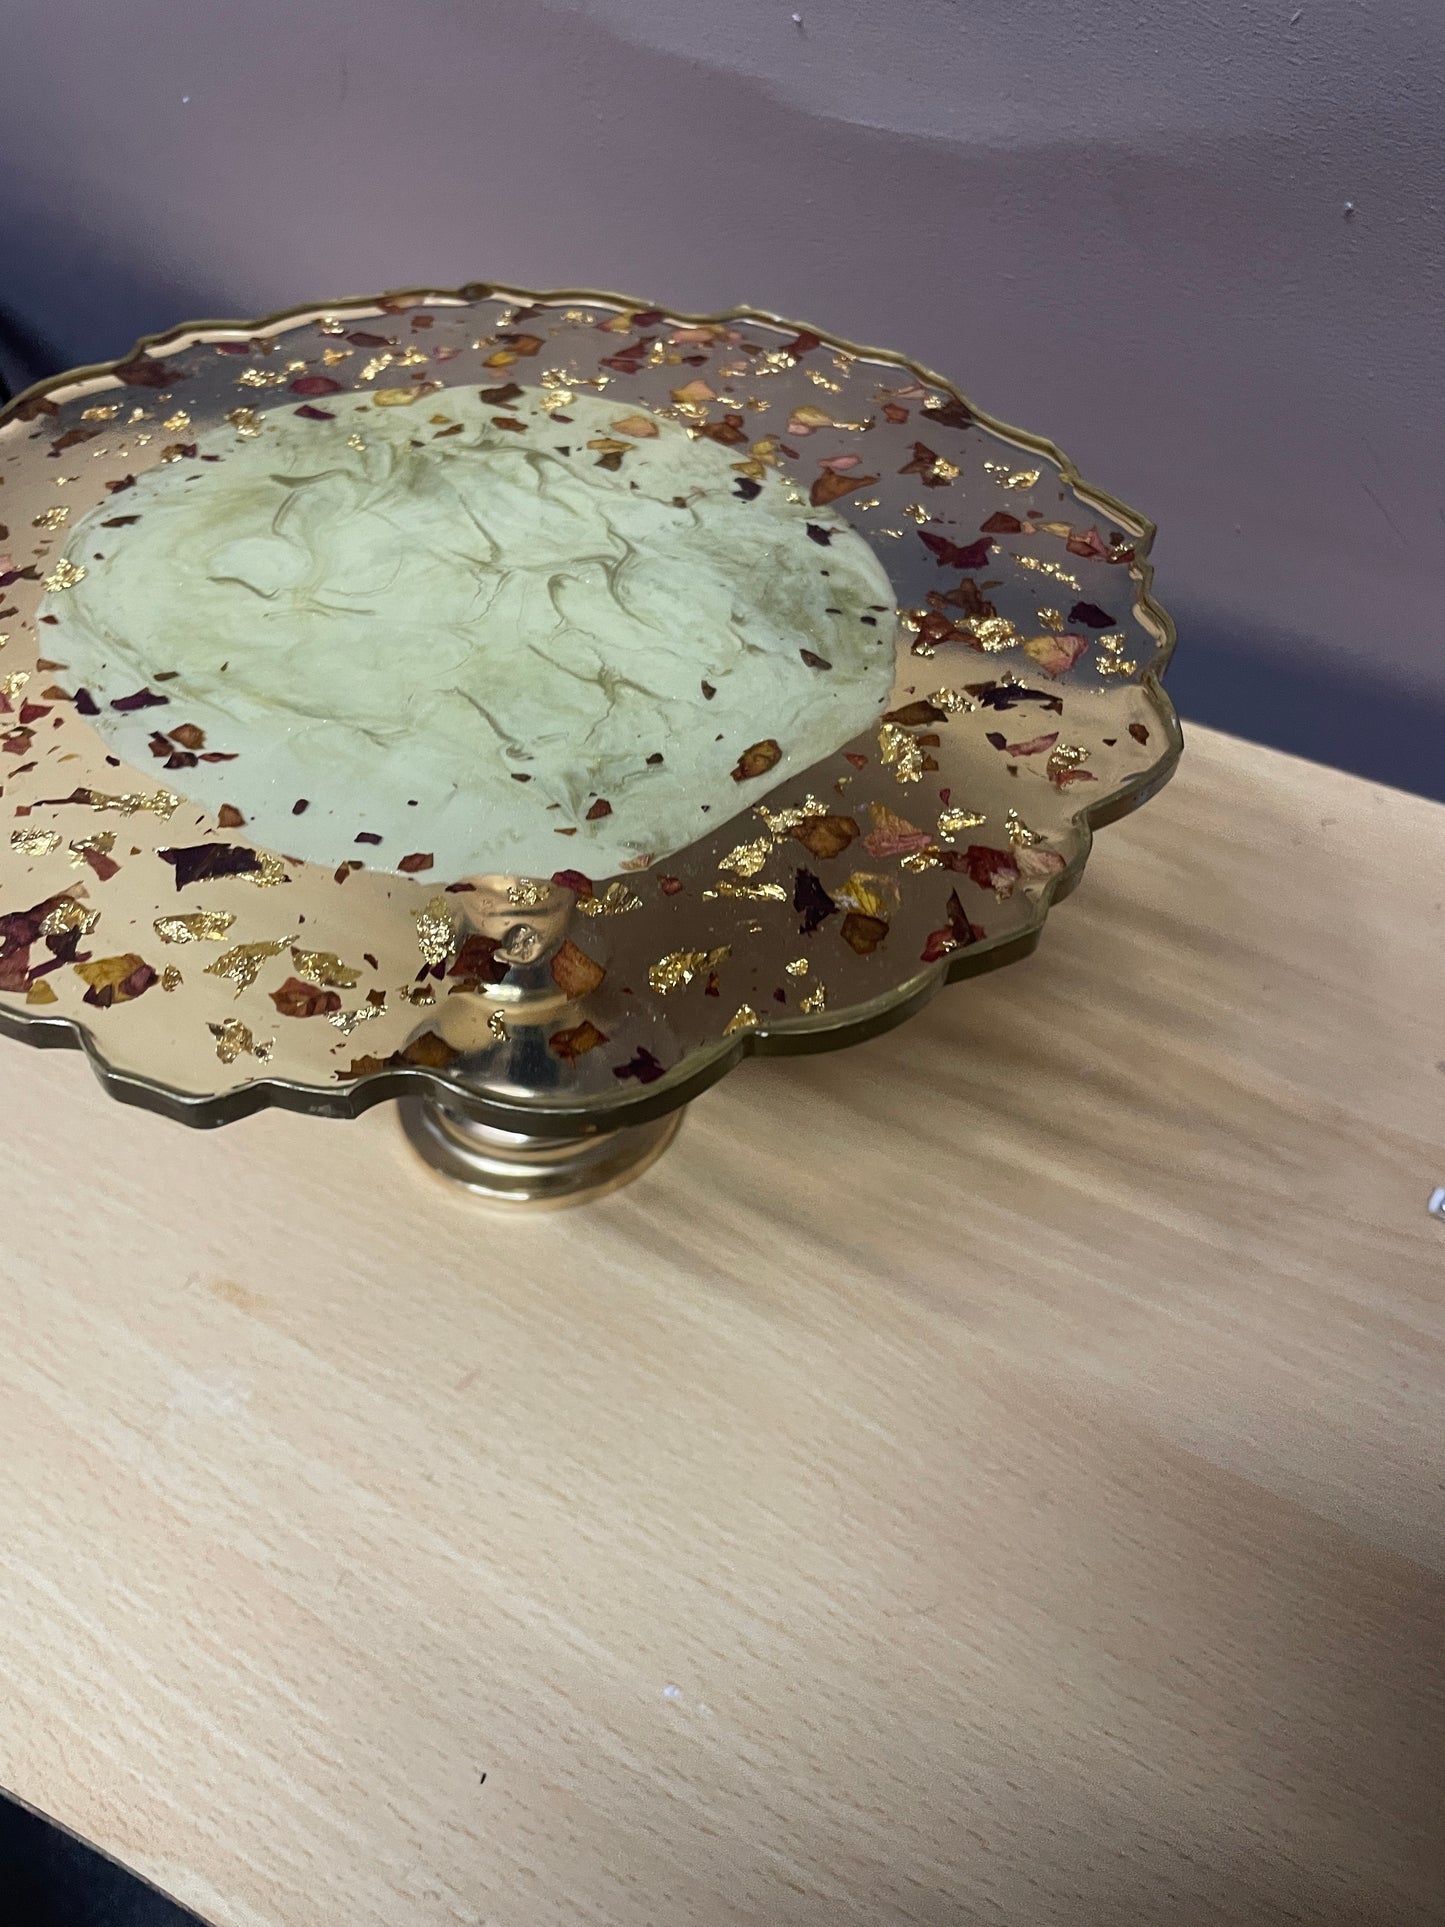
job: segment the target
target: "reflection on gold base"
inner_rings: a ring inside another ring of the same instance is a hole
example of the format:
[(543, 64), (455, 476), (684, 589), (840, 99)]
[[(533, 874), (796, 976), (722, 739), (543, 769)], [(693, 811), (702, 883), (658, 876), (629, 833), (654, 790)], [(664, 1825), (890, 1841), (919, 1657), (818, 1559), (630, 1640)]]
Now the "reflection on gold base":
[(600, 1197), (637, 1177), (664, 1151), (681, 1126), (682, 1108), (643, 1124), (567, 1138), (545, 1138), (507, 1131), (472, 1121), (443, 1102), (429, 1097), (407, 1097), (398, 1102), (402, 1126), (414, 1149), (431, 1168), (480, 1197), (506, 1205), (548, 1209), (582, 1203)]

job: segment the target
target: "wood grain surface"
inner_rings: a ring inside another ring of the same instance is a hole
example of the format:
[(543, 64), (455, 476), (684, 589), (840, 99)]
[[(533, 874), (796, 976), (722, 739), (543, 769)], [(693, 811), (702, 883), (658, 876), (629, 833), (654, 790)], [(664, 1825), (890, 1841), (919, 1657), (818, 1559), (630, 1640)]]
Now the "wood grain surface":
[(1102, 834), (1083, 886), (1024, 965), (951, 991), (890, 1037), (834, 1057), (746, 1066), (695, 1106), (673, 1150), (634, 1188), (585, 1210), (514, 1221), (473, 1206), (411, 1163), (388, 1109), (351, 1125), (269, 1115), (205, 1136), (108, 1104), (77, 1057), (0, 1051), (7, 1232), (0, 1299), (0, 1778), (225, 1927), (571, 1927), (1211, 1925), (1377, 1927), (1445, 1921), (1445, 1225), (1425, 1208), (1445, 1172), (1445, 809), (1195, 730), (1177, 783), (1136, 818)]

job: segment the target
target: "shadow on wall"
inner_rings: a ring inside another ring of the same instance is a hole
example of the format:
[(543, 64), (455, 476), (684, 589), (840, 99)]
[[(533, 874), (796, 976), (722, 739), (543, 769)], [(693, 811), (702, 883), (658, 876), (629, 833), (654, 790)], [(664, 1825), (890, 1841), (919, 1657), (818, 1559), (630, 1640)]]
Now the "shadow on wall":
[[(1190, 606), (1171, 596), (1167, 572), (1158, 586), (1180, 629), (1181, 645), (1169, 677), (1170, 691), (1185, 720), (1198, 722), (1392, 786), (1445, 800), (1445, 708), (1427, 692), (1414, 692), (1389, 676), (1345, 665), (1337, 655), (1308, 658), (1297, 637), (1257, 623), (1245, 635), (1208, 605)], [(30, 310), (65, 317), (65, 341), (54, 341), (13, 311), (0, 305), (0, 400), (73, 363), (75, 356), (122, 354), (141, 335), (158, 333), (191, 316), (242, 316), (246, 303), (211, 286), (173, 281), (112, 257), (97, 259), (83, 236), (47, 256), (33, 251), (25, 265)], [(73, 264), (87, 262), (83, 275)]]

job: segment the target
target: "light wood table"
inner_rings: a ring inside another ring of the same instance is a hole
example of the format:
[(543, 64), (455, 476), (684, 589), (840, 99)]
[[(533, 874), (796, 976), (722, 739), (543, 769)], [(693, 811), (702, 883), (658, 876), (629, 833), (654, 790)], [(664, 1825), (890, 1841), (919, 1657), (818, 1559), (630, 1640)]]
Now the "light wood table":
[(0, 1050), (7, 1228), (0, 1309), (0, 1779), (226, 1927), (867, 1926), (1380, 1926), (1445, 1921), (1445, 1226), (1426, 1207), (1445, 1170), (1445, 809), (1196, 730), (1177, 783), (1138, 817), (1102, 834), (1085, 881), (1027, 964), (952, 990), (899, 1032), (837, 1057), (747, 1066), (695, 1106), (676, 1147), (632, 1189), (579, 1212), (512, 1221), (478, 1210), (411, 1163), (389, 1110), (350, 1126), (272, 1114), (205, 1136), (109, 1104), (78, 1057)]

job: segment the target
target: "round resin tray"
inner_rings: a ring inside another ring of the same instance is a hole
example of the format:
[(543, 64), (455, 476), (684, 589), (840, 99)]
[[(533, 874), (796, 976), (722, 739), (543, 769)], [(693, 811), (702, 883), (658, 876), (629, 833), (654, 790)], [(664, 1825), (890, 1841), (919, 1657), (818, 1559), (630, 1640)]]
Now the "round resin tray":
[(110, 364), (48, 380), (0, 413), (0, 1028), (27, 1042), (82, 1046), (113, 1095), (206, 1126), (273, 1104), (333, 1116), (409, 1093), (502, 1140), (571, 1143), (661, 1120), (749, 1053), (826, 1049), (878, 1033), (954, 980), (1024, 955), (1085, 862), (1093, 829), (1139, 804), (1169, 777), (1180, 753), (1179, 725), (1159, 682), (1173, 632), (1149, 591), (1150, 523), (1080, 480), (1053, 445), (984, 417), (947, 382), (906, 359), (746, 310), (696, 318), (592, 293), (535, 294), (477, 284), (295, 311), (257, 323), (190, 323)]

